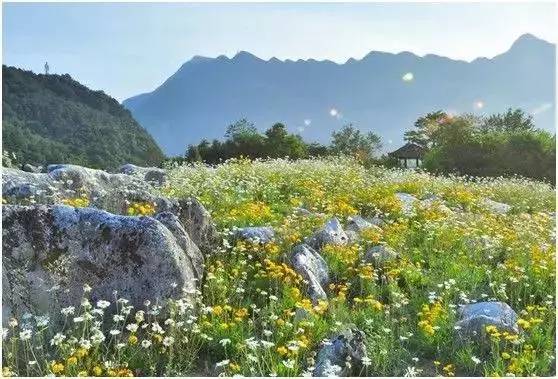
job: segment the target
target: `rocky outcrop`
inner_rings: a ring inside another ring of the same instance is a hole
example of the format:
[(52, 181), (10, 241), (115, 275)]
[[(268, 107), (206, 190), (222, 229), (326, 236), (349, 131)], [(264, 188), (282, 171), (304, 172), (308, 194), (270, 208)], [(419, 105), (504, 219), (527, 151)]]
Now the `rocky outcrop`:
[(349, 239), (343, 229), (341, 224), (337, 218), (333, 218), (328, 221), (324, 227), (317, 231), (314, 235), (307, 239), (306, 243), (310, 246), (319, 251), (323, 246), (327, 244), (334, 245), (344, 245), (348, 243)]
[(61, 205), (35, 205), (31, 206), (3, 205), (3, 239), (2, 243), (3, 267), (3, 320), (8, 320), (10, 315), (19, 316), (27, 312), (34, 314), (60, 315), (60, 309), (71, 305), (78, 306), (83, 295), (83, 285), (88, 284), (92, 289), (91, 297), (95, 300), (114, 300), (113, 291), (118, 291), (118, 296), (128, 299), (133, 306), (141, 306), (145, 300), (160, 301), (197, 290), (197, 281), (203, 269), (196, 246), (191, 243), (173, 215), (165, 214), (158, 216), (159, 220), (149, 217), (129, 217), (116, 215), (93, 208), (77, 208)]
[(119, 168), (119, 172), (123, 174), (136, 176), (145, 181), (157, 186), (162, 186), (166, 183), (167, 175), (165, 170), (160, 168), (152, 167), (143, 167), (128, 163), (124, 165)]
[(219, 236), (210, 214), (202, 204), (196, 198), (184, 198), (186, 199), (173, 200), (173, 204), (168, 210), (176, 214), (190, 237), (203, 253), (211, 254), (218, 241)]
[(358, 216), (352, 216), (348, 217), (347, 221), (347, 225), (346, 230), (353, 231), (359, 233), (367, 229), (371, 229), (378, 228), (384, 224), (382, 220), (376, 217), (370, 220), (369, 220), (357, 215)]
[(134, 175), (108, 173), (104, 171), (73, 165), (57, 164), (48, 166), (47, 173), (31, 173), (9, 168), (3, 169), (2, 179), (3, 185), (2, 190), (3, 196), (9, 203), (24, 204), (55, 204), (68, 199), (83, 198), (87, 199), (87, 206), (98, 208), (117, 214), (127, 214), (130, 203), (145, 203), (153, 205), (155, 213), (168, 211), (175, 214), (192, 240), (204, 252), (210, 252), (217, 239), (217, 233), (210, 215), (200, 202), (195, 199), (189, 198), (174, 200), (158, 195), (151, 185), (144, 180)]
[(501, 302), (480, 302), (461, 306), (458, 313), (459, 319), (456, 325), (457, 333), (461, 340), (474, 340), (479, 341), (483, 340), (486, 335), (486, 327), (491, 325), (496, 327), (500, 332), (505, 331), (512, 333), (519, 333), (517, 323), (518, 317), (516, 313), (508, 304)]
[(361, 331), (356, 329), (348, 329), (325, 343), (320, 349), (317, 355), (315, 367), (312, 375), (320, 377), (331, 376), (351, 376), (354, 369), (356, 369), (366, 355), (366, 347), (364, 343), (365, 334)]
[(495, 214), (506, 214), (513, 208), (509, 205), (504, 203), (497, 202), (493, 200), (489, 199), (484, 199), (481, 203), (482, 206), (489, 211)]
[(294, 247), (289, 258), (291, 264), (293, 268), (306, 282), (308, 295), (313, 302), (316, 302), (321, 299), (327, 299), (327, 296), (323, 288), (329, 284), (329, 270), (327, 264), (320, 254), (311, 247), (305, 244), (301, 244)]
[(243, 227), (235, 230), (234, 234), (235, 238), (245, 240), (256, 243), (266, 244), (274, 240), (275, 234), (273, 228), (269, 227)]

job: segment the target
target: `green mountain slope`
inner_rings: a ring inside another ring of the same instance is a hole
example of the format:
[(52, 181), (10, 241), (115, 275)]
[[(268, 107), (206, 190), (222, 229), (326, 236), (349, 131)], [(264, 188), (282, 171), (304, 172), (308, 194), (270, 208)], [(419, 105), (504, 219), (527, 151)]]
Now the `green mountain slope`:
[(122, 107), (118, 102), (101, 91), (93, 91), (75, 81), (68, 75), (39, 75), (12, 67), (3, 66), (3, 100), (2, 143), (4, 151), (16, 154), (18, 163), (46, 164), (51, 163), (74, 163), (96, 168), (112, 168), (128, 162), (140, 165), (157, 165), (165, 157), (151, 136), (134, 120), (129, 111)]

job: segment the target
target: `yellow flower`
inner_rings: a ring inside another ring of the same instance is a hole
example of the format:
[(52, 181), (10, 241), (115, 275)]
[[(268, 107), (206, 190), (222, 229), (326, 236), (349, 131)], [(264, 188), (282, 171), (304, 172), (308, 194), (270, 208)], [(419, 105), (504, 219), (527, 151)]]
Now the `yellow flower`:
[(277, 352), (282, 356), (284, 356), (288, 354), (288, 349), (284, 346), (280, 346), (277, 348)]
[(92, 371), (93, 373), (93, 375), (97, 376), (101, 376), (103, 372), (102, 367), (97, 365), (98, 366), (93, 367)]
[(231, 363), (230, 361), (229, 366), (231, 370), (231, 371), (235, 372), (239, 372), (240, 370), (240, 365), (236, 363), (232, 362)]
[(53, 361), (50, 368), (51, 368), (52, 373), (57, 374), (61, 373), (63, 372), (65, 367), (63, 363), (59, 363), (55, 361), (54, 362)]
[(505, 352), (504, 351), (501, 355), (504, 360), (510, 359), (511, 357), (509, 353)]
[(522, 319), (519, 319), (517, 322), (517, 323), (522, 329), (526, 330), (530, 328), (531, 326), (530, 322), (526, 320)]
[(82, 358), (86, 356), (88, 354), (88, 350), (84, 348), (80, 348), (76, 351), (75, 355), (79, 358)]
[(137, 344), (138, 340), (138, 337), (134, 335), (130, 335), (128, 338), (128, 342), (130, 345), (134, 345)]
[(77, 364), (78, 359), (74, 356), (69, 356), (71, 357), (67, 358), (67, 362), (66, 360), (68, 366), (71, 366)]

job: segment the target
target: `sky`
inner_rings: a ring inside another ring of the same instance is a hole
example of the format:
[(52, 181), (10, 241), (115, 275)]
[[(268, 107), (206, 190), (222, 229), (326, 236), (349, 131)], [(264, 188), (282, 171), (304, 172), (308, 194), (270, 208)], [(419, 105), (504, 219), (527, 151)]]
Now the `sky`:
[(39, 72), (44, 72), (44, 62), (48, 61), (51, 73), (68, 73), (75, 79), (95, 90), (102, 90), (120, 101), (137, 94), (152, 91), (174, 73), (185, 62), (196, 55), (215, 57), (223, 54), (231, 57), (241, 50), (248, 51), (263, 59), (274, 57), (281, 59), (329, 59), (341, 64), (351, 57), (359, 59), (373, 50), (391, 52), (410, 51), (419, 55), (431, 53), (469, 61), (479, 56), (492, 57), (507, 50), (516, 38), (527, 32), (556, 44), (556, 16), (554, 3), (438, 3), (298, 4), (294, 3), (242, 4), (112, 3), (64, 4), (3, 3), (2, 20), (3, 63)]

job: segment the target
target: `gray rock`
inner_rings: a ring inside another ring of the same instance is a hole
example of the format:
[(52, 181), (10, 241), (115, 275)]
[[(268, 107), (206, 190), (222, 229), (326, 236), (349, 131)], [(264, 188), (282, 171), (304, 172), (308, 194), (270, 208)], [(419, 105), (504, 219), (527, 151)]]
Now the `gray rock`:
[(178, 206), (175, 205), (169, 210), (178, 215), (180, 221), (190, 237), (203, 253), (211, 254), (218, 241), (219, 237), (217, 230), (210, 214), (202, 204), (196, 198), (186, 198), (176, 201)]
[[(333, 338), (321, 347), (317, 354), (315, 368), (312, 375), (321, 377), (328, 376), (351, 376), (353, 369), (358, 366), (366, 355), (366, 347), (364, 343), (365, 336), (362, 331), (355, 329), (348, 329)], [(349, 359), (351, 362), (351, 367), (348, 367), (346, 363)]]
[(501, 302), (480, 302), (461, 306), (458, 313), (459, 319), (456, 324), (458, 335), (462, 340), (474, 340), (479, 341), (484, 339), (486, 335), (485, 327), (491, 325), (496, 326), (499, 331), (506, 331), (512, 333), (518, 333), (519, 331), (517, 324), (518, 317), (516, 313), (508, 304)]
[(289, 259), (294, 271), (298, 273), (307, 283), (307, 287), (308, 295), (313, 302), (316, 302), (321, 299), (327, 299), (327, 296), (323, 288), (324, 287), (329, 284), (329, 270), (327, 264), (317, 251), (305, 244), (301, 244), (294, 247), (290, 255)]
[(235, 237), (239, 239), (247, 240), (253, 242), (258, 242), (262, 244), (265, 244), (273, 241), (275, 234), (273, 228), (269, 227), (246, 227), (242, 228), (236, 229), (235, 233)]
[(89, 200), (89, 206), (105, 210), (117, 214), (127, 214), (129, 205), (134, 202), (155, 204), (155, 212), (162, 212), (169, 211), (177, 215), (190, 237), (203, 252), (210, 252), (217, 240), (217, 232), (210, 215), (200, 202), (193, 198), (179, 199), (168, 199), (157, 194), (153, 187), (144, 180), (132, 175), (107, 173), (101, 170), (96, 170), (74, 165), (57, 164), (48, 166), (48, 173), (30, 173), (13, 169), (4, 169), (2, 176), (3, 185), (2, 190), (3, 196), (9, 203), (26, 204), (33, 202), (40, 204), (56, 204), (65, 199), (70, 199), (85, 195)]
[(363, 258), (364, 262), (373, 264), (376, 267), (383, 267), (385, 264), (398, 258), (398, 254), (393, 249), (388, 246), (384, 245), (379, 245), (372, 247), (368, 250)]
[(311, 237), (307, 239), (306, 243), (315, 249), (320, 250), (323, 246), (327, 244), (334, 245), (344, 245), (348, 243), (348, 237), (342, 228), (341, 224), (337, 218), (333, 218), (328, 221), (324, 227), (319, 230)]
[(347, 230), (354, 231), (359, 233), (366, 229), (375, 228), (379, 228), (379, 224), (383, 223), (383, 221), (376, 217), (372, 220), (372, 222), (358, 215), (356, 216), (352, 216), (348, 217), (347, 222)]
[(507, 204), (494, 201), (490, 199), (484, 199), (481, 204), (482, 206), (491, 212), (497, 214), (506, 214), (510, 211), (512, 207), (511, 206)]
[[(139, 307), (147, 300), (162, 302), (166, 299), (179, 297), (184, 293), (193, 293), (198, 288), (197, 276), (203, 268), (194, 266), (199, 263), (189, 258), (197, 254), (193, 246), (183, 239), (179, 240), (164, 224), (151, 217), (130, 217), (116, 215), (93, 208), (77, 208), (61, 205), (48, 206), (42, 205), (27, 206), (15, 205), (3, 205), (3, 228), (2, 252), (3, 256), (3, 314), (18, 317), (27, 312), (34, 314), (48, 314), (52, 317), (60, 316), (60, 309), (71, 305), (78, 306), (83, 295), (83, 285), (87, 284), (92, 287), (91, 297), (95, 301), (102, 299), (114, 302), (113, 291), (118, 291), (118, 296), (128, 299), (132, 305)], [(160, 216), (168, 226), (174, 221), (164, 216)]]
[(405, 193), (396, 193), (395, 195), (397, 198), (402, 204), (402, 214), (407, 217), (411, 216), (415, 213), (414, 208), (415, 204), (418, 200), (415, 196)]
[(42, 166), (35, 166), (28, 163), (23, 165), (22, 170), (28, 172), (36, 173), (40, 173), (42, 170)]
[(194, 272), (198, 281), (201, 281), (203, 277), (204, 257), (197, 245), (193, 242), (176, 215), (170, 212), (160, 212), (153, 217), (159, 221), (169, 229), (182, 249), (185, 253), (190, 261), (191, 266), (194, 268)]
[(163, 186), (166, 182), (167, 178), (167, 174), (165, 170), (160, 168), (152, 167), (143, 167), (128, 163), (124, 165), (119, 168), (119, 172), (123, 174), (136, 176), (154, 185), (159, 186)]

